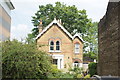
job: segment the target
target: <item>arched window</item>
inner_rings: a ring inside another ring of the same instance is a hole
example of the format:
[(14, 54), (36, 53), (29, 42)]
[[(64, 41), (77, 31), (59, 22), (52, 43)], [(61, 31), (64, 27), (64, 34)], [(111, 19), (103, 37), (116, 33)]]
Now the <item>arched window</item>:
[(56, 43), (56, 50), (60, 50), (60, 42), (58, 40)]
[(50, 41), (50, 51), (53, 51), (54, 49), (54, 42), (52, 41)]
[(79, 53), (80, 49), (80, 45), (81, 44), (77, 43), (75, 45), (75, 53)]

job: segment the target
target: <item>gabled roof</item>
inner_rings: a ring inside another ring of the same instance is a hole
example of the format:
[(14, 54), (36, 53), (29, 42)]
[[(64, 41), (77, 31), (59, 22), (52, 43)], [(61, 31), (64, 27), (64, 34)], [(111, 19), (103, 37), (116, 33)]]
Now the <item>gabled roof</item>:
[(44, 28), (46, 29), (42, 29), (44, 30), (40, 33), (38, 35), (36, 38), (37, 39), (41, 37), (53, 24), (57, 24), (59, 28), (60, 27), (63, 31), (64, 32), (68, 35), (68, 38), (69, 36), (72, 40), (76, 37), (78, 37), (83, 43), (83, 39), (77, 34), (76, 33), (73, 37), (61, 24), (54, 18), (54, 20), (46, 27)]
[(82, 42), (84, 42), (82, 38), (80, 37), (78, 33), (76, 33), (73, 37), (74, 40), (77, 36)]

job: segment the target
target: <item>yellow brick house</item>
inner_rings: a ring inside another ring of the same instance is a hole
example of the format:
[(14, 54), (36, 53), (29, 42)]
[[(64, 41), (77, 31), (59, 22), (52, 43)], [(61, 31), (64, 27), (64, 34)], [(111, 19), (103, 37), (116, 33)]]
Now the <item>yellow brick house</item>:
[(51, 57), (52, 55), (53, 60), (53, 64), (56, 64), (59, 70), (60, 69), (68, 69), (68, 68), (77, 66), (78, 67), (82, 67), (83, 61), (83, 39), (77, 34), (76, 33), (73, 37), (61, 24), (61, 20), (58, 20), (54, 19), (50, 24), (43, 29), (42, 26), (42, 21), (40, 21), (39, 29), (39, 33), (37, 37), (36, 36), (37, 45), (45, 45), (41, 47), (39, 47), (39, 51), (40, 50), (47, 52)]

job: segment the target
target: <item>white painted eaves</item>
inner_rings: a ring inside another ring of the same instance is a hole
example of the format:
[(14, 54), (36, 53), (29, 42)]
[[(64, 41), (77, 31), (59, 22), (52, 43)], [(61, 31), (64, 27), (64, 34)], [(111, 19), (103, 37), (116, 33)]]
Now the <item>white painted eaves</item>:
[(60, 23), (55, 19), (46, 27), (44, 28), (46, 29), (42, 29), (44, 30), (40, 33), (38, 35), (36, 38), (37, 40), (39, 38), (51, 27), (54, 23), (58, 25), (58, 27), (60, 27), (68, 36), (69, 37), (73, 40), (74, 40), (76, 36), (77, 37), (83, 42), (84, 42), (82, 38), (77, 34), (76, 33), (73, 37)]

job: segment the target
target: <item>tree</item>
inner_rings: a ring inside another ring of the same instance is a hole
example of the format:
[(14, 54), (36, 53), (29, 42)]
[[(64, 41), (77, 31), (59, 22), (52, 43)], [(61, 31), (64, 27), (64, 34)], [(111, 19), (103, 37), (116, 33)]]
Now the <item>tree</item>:
[(84, 40), (86, 40), (85, 44), (86, 42), (86, 46), (89, 46), (89, 52), (90, 52), (98, 53), (98, 47), (97, 49), (98, 43), (98, 22), (93, 22), (92, 25), (91, 23), (87, 29), (87, 31), (88, 32), (84, 33), (84, 38), (83, 36)]
[(96, 60), (98, 60), (98, 54), (91, 51), (92, 52), (84, 53), (83, 55), (84, 59), (88, 57), (89, 58), (93, 61)]
[[(71, 6), (67, 6), (66, 4), (58, 2), (56, 2), (54, 7), (52, 4), (42, 5), (39, 6), (39, 10), (36, 12), (34, 16), (32, 16), (32, 22), (35, 27), (32, 30), (32, 38), (34, 38), (38, 35), (39, 31), (38, 30), (38, 26), (41, 19), (43, 23), (43, 27), (46, 27), (54, 18), (61, 19), (62, 24), (68, 31), (69, 32), (73, 35), (76, 33), (80, 33), (82, 38), (83, 38), (85, 42), (84, 45), (85, 45), (84, 48), (84, 53), (87, 53), (93, 51), (91, 52), (97, 53), (97, 24), (99, 23), (95, 22), (93, 23), (91, 19), (88, 19), (86, 12), (86, 10), (82, 9), (84, 10), (78, 10), (75, 5)], [(87, 49), (85, 48), (89, 48), (89, 50)], [(28, 37), (30, 37), (29, 35)]]
[(85, 40), (84, 45), (84, 57), (87, 57), (85, 56), (89, 57), (94, 60), (95, 58), (97, 61), (98, 57), (98, 22), (93, 22), (91, 25), (91, 27), (87, 28), (88, 33), (87, 31), (84, 35), (86, 35), (82, 38)]
[(28, 44), (35, 43), (34, 35), (30, 34), (28, 34), (26, 38), (26, 41)]
[(50, 60), (51, 60), (49, 56), (44, 52), (38, 50), (36, 46), (36, 44), (28, 44), (20, 42), (16, 41), (18, 40), (14, 40), (12, 41), (8, 41), (2, 42), (2, 74), (3, 78), (11, 78), (16, 79), (20, 78), (18, 79), (35, 78), (47, 78), (47, 76), (51, 69), (51, 64)]
[(39, 20), (42, 20), (43, 22), (43, 26), (46, 27), (54, 18), (61, 19), (63, 24), (62, 24), (72, 35), (76, 33), (76, 32), (81, 33), (85, 33), (86, 31), (86, 27), (88, 27), (87, 25), (92, 21), (88, 19), (86, 14), (86, 10), (79, 10), (74, 6), (76, 5), (71, 6), (67, 6), (64, 4), (62, 4), (59, 2), (54, 3), (57, 5), (53, 6), (52, 4), (48, 4), (45, 6), (41, 5), (40, 7), (39, 5), (39, 9), (36, 14), (35, 12), (35, 16), (31, 17), (33, 18), (32, 21), (33, 25), (34, 23), (35, 28), (32, 29), (32, 34), (36, 37), (37, 34), (38, 36), (38, 27), (37, 27), (39, 24)]

